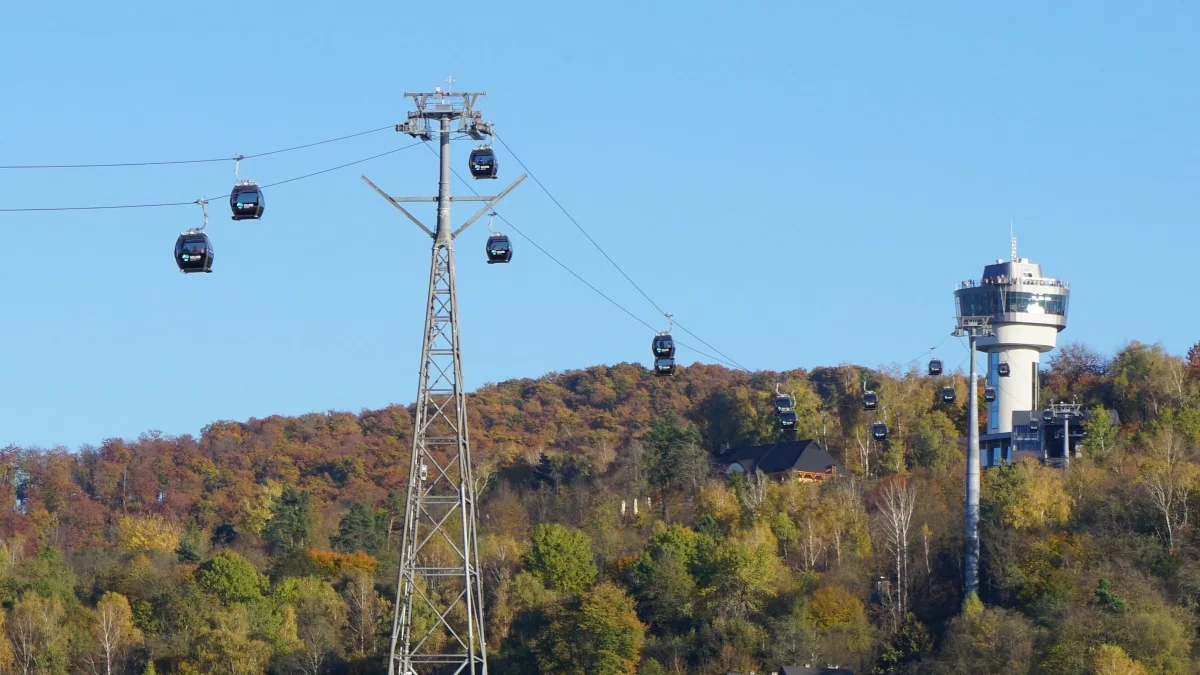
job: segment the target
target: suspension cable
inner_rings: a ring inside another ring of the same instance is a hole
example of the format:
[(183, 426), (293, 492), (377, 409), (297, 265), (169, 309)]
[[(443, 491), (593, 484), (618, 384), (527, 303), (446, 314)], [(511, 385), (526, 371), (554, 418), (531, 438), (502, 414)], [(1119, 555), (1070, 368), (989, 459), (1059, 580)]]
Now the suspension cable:
[(0, 165), (0, 170), (55, 169), (76, 169), (99, 168), (133, 167), (177, 165), (223, 162), (268, 156), (335, 142), (394, 128), (393, 125), (386, 126), (310, 143), (260, 153), (227, 157), (154, 161), (101, 163), (60, 164)]
[[(661, 314), (666, 315), (666, 311), (647, 294), (633, 279), (600, 245), (550, 191), (498, 134), (493, 133), (492, 135), (518, 163), (522, 168), (568, 219), (618, 272)], [(724, 358), (726, 362), (746, 372), (750, 372), (749, 370), (690, 330), (679, 322), (674, 322), (680, 329)]]
[[(190, 201), (150, 203), (141, 204), (101, 205), (59, 207), (32, 207), (0, 208), (0, 213), (38, 212), (79, 211), (124, 209), (153, 208), (195, 205), (195, 200)], [(262, 185), (263, 188), (269, 188), (305, 179), (372, 160), (389, 155), (420, 145), (420, 141), (367, 157), (306, 174)], [(206, 198), (209, 202), (229, 197), (228, 193), (223, 195)]]
[[(605, 300), (645, 327), (657, 333), (658, 329), (615, 300), (568, 266), (535, 241), (494, 208), (491, 213), (541, 252), (548, 258), (591, 290)], [(697, 353), (723, 365), (733, 368), (741, 368), (734, 364), (695, 347), (676, 341), (677, 345)], [(458, 171), (452, 168), (451, 172), (463, 185), (475, 195), (480, 195), (470, 182), (465, 180)], [(435, 156), (439, 153), (426, 143), (422, 142)]]

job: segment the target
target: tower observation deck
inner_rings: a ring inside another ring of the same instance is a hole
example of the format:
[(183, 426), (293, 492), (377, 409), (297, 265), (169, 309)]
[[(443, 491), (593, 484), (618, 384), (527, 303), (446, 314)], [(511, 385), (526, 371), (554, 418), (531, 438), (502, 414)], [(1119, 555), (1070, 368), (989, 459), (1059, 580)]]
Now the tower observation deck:
[(984, 438), (985, 453), (991, 450), (993, 461), (984, 460), (985, 464), (993, 464), (995, 459), (1011, 459), (1011, 440), (1025, 431), (1031, 418), (1029, 412), (1038, 409), (1038, 371), (1040, 355), (1056, 347), (1057, 333), (1066, 327), (1070, 291), (1067, 281), (1044, 276), (1040, 265), (1017, 255), (1016, 238), (1012, 238), (1012, 258), (986, 265), (981, 279), (961, 282), (954, 292), (957, 315), (986, 318), (991, 328), (991, 336), (978, 338), (977, 349), (989, 355), (985, 382), (996, 391), (995, 401), (989, 403), (987, 413), (987, 434)]

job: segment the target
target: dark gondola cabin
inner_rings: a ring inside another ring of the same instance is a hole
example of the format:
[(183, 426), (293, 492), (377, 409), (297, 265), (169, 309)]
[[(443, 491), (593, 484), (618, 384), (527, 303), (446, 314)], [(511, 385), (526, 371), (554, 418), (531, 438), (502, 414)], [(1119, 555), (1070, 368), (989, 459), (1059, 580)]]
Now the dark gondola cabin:
[(984, 400), (987, 402), (994, 402), (996, 399), (996, 389), (990, 386), (985, 388), (984, 393)]
[(1029, 424), (1029, 428), (1030, 432), (1034, 433), (1038, 433), (1040, 430), (1040, 423), (1036, 420), (1032, 420)]
[(1054, 414), (1051, 410), (1042, 411), (1042, 420), (1048, 423), (1054, 421)]
[(671, 335), (665, 333), (656, 335), (652, 342), (652, 352), (656, 359), (673, 359), (675, 352), (675, 346)]
[(230, 195), (230, 202), (233, 220), (260, 219), (265, 208), (265, 202), (262, 190), (254, 182), (244, 181), (236, 184)]
[(180, 233), (175, 246), (175, 260), (181, 272), (186, 273), (210, 272), (214, 257), (213, 248), (209, 239), (205, 233), (196, 231)]
[(498, 177), (498, 163), (494, 151), (489, 147), (479, 147), (472, 150), (469, 159), (469, 166), (472, 176), (476, 179), (493, 179)]
[(878, 406), (878, 397), (876, 393), (872, 391), (864, 393), (862, 400), (864, 410), (875, 410)]
[(872, 424), (872, 437), (878, 441), (885, 441), (888, 436), (888, 427), (884, 422), (879, 421)]
[(656, 358), (654, 364), (655, 376), (669, 376), (673, 374), (675, 369), (675, 364), (673, 358)]
[(943, 362), (939, 359), (931, 359), (928, 365), (928, 374), (931, 376), (940, 376), (943, 371)]
[(784, 429), (793, 429), (797, 426), (798, 418), (794, 410), (788, 410), (780, 413), (777, 416), (779, 428)]
[(510, 239), (504, 234), (494, 234), (488, 237), (486, 246), (487, 260), (488, 264), (501, 263), (507, 263), (511, 261), (513, 252), (513, 248)]
[(779, 394), (775, 396), (775, 408), (778, 415), (789, 411), (793, 411), (795, 406), (794, 401), (790, 395)]
[(1010, 365), (1006, 362), (1000, 362), (997, 367), (997, 372), (999, 376), (1004, 377), (1008, 377), (1010, 374)]
[(944, 386), (941, 391), (941, 400), (943, 403), (952, 404), (956, 401), (956, 392), (953, 386)]

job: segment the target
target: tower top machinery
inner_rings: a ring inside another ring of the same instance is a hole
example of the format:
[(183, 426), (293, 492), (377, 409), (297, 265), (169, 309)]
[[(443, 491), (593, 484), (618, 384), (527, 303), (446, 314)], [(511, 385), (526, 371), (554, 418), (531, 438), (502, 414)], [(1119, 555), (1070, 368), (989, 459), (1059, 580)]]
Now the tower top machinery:
[(988, 402), (987, 433), (983, 439), (984, 463), (990, 465), (1001, 459), (1012, 460), (1013, 445), (1027, 430), (1028, 412), (1038, 409), (1038, 371), (1040, 355), (1056, 347), (1057, 334), (1066, 327), (1070, 290), (1067, 281), (1044, 275), (1040, 265), (1017, 255), (1016, 237), (1011, 237), (1011, 258), (986, 265), (980, 279), (962, 281), (954, 292), (958, 317), (976, 317), (987, 320), (991, 335), (979, 336), (976, 349), (989, 355), (985, 384), (994, 390), (994, 400)]

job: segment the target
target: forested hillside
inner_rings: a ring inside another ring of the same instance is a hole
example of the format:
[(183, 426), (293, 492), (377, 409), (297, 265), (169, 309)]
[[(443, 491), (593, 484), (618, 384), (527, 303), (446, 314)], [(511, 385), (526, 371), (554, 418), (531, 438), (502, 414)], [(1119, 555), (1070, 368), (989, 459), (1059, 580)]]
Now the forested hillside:
[[(860, 672), (1027, 673), (1186, 673), (1200, 668), (1200, 547), (1191, 507), (1200, 512), (1200, 342), (1185, 359), (1136, 341), (1111, 356), (1072, 344), (1057, 351), (1043, 375), (1042, 396), (1118, 412), (1120, 428), (1108, 427), (1108, 415), (1092, 414), (1083, 456), (1065, 472), (1030, 462), (985, 472), (983, 483), (983, 589), (980, 600), (960, 597), (966, 381), (957, 375), (958, 404), (943, 404), (937, 392), (950, 378), (849, 366), (756, 375), (698, 364), (657, 379), (642, 365), (620, 364), (483, 386), (468, 402), (479, 492), (490, 665), (493, 675), (769, 672), (784, 663), (839, 665)], [(75, 450), (7, 447), (0, 454), (0, 670), (6, 673), (364, 673), (385, 671), (413, 416), (411, 407), (212, 423), (198, 437), (155, 434)], [(776, 382), (796, 394), (800, 438), (818, 438), (845, 467), (846, 475), (819, 484), (725, 475), (717, 468), (720, 450), (775, 438), (772, 395)], [(859, 398), (865, 376), (887, 408), (890, 440), (874, 443)]]

